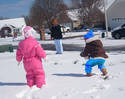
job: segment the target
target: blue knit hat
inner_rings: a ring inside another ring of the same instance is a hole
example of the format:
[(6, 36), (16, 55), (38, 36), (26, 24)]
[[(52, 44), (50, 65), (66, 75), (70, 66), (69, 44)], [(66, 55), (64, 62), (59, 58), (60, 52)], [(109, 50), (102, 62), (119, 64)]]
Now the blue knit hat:
[(89, 32), (83, 36), (84, 38), (89, 39), (95, 36), (92, 30), (89, 30)]

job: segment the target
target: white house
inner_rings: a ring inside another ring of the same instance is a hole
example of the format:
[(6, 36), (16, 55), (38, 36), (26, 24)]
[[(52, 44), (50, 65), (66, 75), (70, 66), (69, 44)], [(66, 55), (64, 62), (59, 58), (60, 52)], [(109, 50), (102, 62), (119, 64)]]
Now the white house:
[(17, 35), (22, 35), (22, 30), (25, 25), (26, 27), (26, 24), (24, 18), (13, 18), (15, 19), (10, 19), (0, 20), (0, 34), (3, 35), (7, 35), (5, 34), (9, 35), (8, 34), (13, 36), (16, 31)]
[[(107, 15), (108, 27), (110, 27), (112, 29), (117, 27), (123, 24), (125, 24), (125, 0), (105, 0), (106, 5), (105, 3)], [(80, 22), (78, 17), (79, 13), (78, 14), (78, 9), (74, 10), (68, 11), (68, 15), (71, 19), (72, 21), (73, 19), (73, 27), (76, 27), (80, 25)], [(104, 11), (102, 8), (101, 10), (104, 12)]]
[(120, 25), (125, 24), (125, 0), (106, 0), (106, 7), (107, 15), (108, 27), (110, 27), (112, 29), (118, 27)]
[(67, 13), (68, 17), (72, 20), (72, 28), (76, 28), (80, 25), (79, 14), (79, 9), (75, 9), (71, 10), (68, 10)]

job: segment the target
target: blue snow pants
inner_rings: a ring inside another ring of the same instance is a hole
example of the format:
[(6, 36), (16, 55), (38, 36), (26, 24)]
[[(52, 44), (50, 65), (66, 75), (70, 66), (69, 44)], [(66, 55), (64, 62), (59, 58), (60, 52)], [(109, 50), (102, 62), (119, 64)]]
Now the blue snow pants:
[(60, 39), (54, 39), (56, 50), (57, 55), (58, 54), (62, 54), (63, 52), (62, 40)]
[(99, 66), (97, 67), (101, 70), (100, 71), (104, 68), (106, 68), (104, 64), (105, 63), (105, 59), (90, 59), (86, 62), (85, 67), (85, 72), (87, 73), (91, 73), (92, 71), (92, 67), (96, 66), (97, 65)]

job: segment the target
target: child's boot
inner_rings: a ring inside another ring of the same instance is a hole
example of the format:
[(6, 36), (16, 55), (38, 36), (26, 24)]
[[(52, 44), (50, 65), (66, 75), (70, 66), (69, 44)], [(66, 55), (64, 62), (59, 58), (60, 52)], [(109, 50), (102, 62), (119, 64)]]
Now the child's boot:
[(91, 73), (87, 73), (86, 76), (89, 77), (94, 75)]
[(106, 68), (103, 68), (102, 70), (102, 74), (103, 76), (107, 75), (107, 71)]

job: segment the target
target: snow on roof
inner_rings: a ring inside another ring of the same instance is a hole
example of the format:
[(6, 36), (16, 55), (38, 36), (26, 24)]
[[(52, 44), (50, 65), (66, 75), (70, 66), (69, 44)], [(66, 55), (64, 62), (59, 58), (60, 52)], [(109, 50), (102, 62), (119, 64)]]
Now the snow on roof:
[(111, 7), (113, 3), (117, 2), (121, 2), (124, 1), (125, 3), (125, 0), (105, 0), (106, 5), (105, 3), (106, 7), (106, 9), (107, 9)]
[(19, 27), (17, 28), (21, 27), (26, 26), (26, 24), (24, 18), (13, 18), (15, 19), (10, 19), (0, 20), (0, 28), (1, 28), (6, 25), (13, 25), (15, 27)]
[(106, 9), (107, 9), (117, 0), (105, 0)]
[[(106, 10), (109, 9), (116, 0), (105, 0), (105, 4)], [(104, 5), (103, 5), (98, 8), (104, 13)]]
[(78, 18), (79, 12), (78, 13), (79, 9), (72, 9), (74, 10), (69, 10), (67, 11), (67, 15), (68, 15), (70, 19), (74, 21), (79, 20), (79, 16)]

